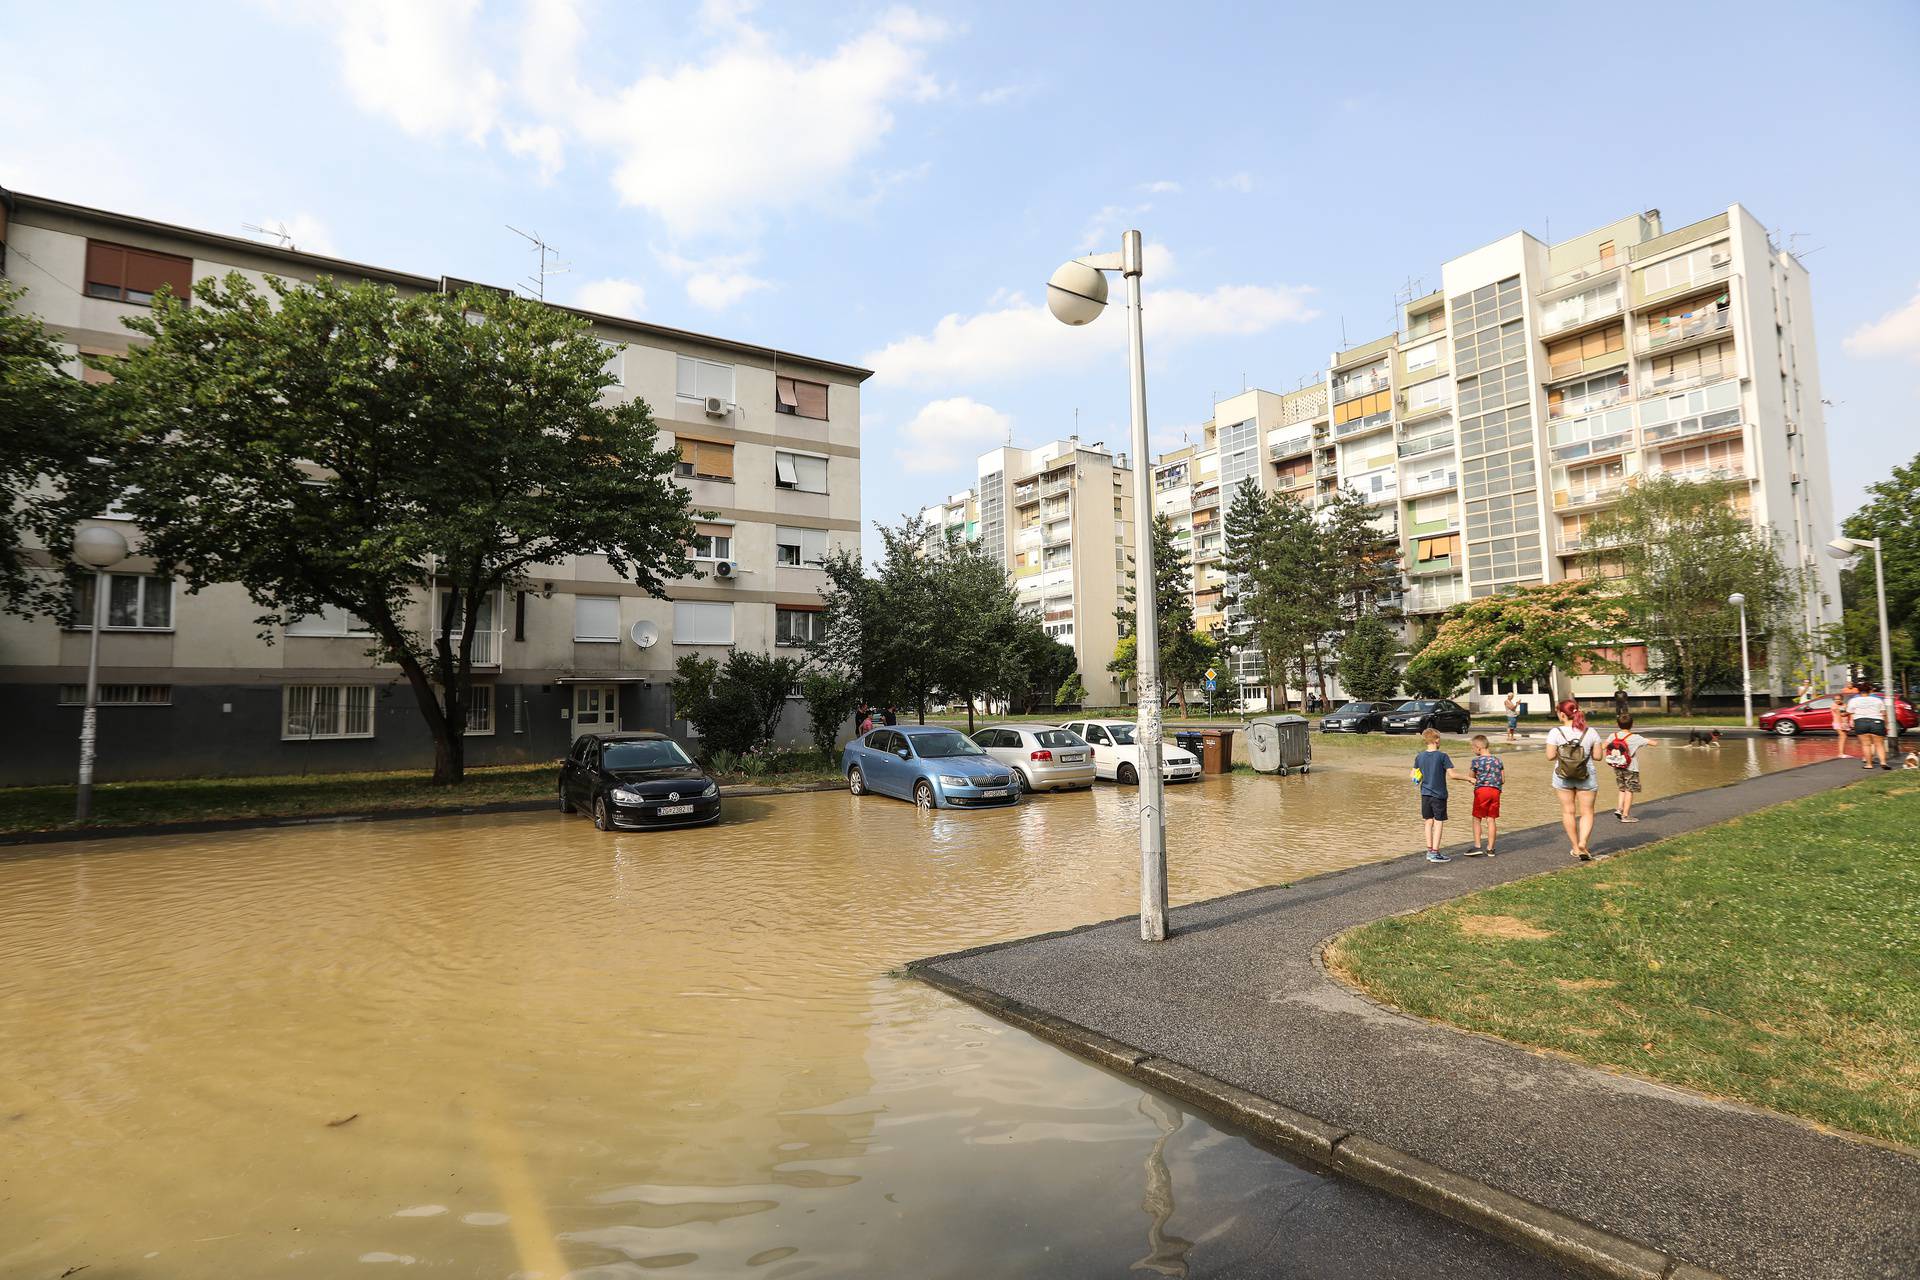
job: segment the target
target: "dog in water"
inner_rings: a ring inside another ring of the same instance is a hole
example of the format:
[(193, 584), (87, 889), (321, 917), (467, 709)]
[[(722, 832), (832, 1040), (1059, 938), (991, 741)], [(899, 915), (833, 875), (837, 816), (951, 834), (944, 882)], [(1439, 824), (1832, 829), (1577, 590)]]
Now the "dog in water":
[(1704, 730), (1698, 729), (1691, 730), (1687, 745), (1714, 747), (1721, 745), (1721, 735), (1718, 728)]

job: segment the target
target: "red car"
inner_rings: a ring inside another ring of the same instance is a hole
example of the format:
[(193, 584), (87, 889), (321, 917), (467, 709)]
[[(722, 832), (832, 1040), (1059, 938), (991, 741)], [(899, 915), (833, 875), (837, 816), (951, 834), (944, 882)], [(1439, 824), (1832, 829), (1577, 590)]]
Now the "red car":
[[(1758, 716), (1759, 728), (1786, 738), (1808, 732), (1832, 732), (1835, 697), (1827, 696), (1793, 706), (1769, 711)], [(1912, 730), (1920, 723), (1912, 704), (1900, 699), (1897, 703), (1897, 714), (1902, 734)]]

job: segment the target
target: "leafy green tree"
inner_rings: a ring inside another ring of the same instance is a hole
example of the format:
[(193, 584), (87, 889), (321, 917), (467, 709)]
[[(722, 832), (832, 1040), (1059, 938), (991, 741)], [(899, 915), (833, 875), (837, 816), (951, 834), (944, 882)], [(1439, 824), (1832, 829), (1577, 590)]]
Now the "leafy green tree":
[[(65, 372), (62, 352), (36, 316), (19, 309), (22, 288), (0, 279), (0, 610), (26, 615), (63, 613), (69, 603), (65, 580), (57, 570), (69, 561), (75, 523), (102, 510), (111, 491), (106, 471), (90, 460), (105, 451), (101, 417), (94, 411), (92, 388)], [(36, 551), (44, 552), (49, 563), (40, 566)]]
[[(247, 590), (266, 630), (329, 607), (351, 611), (374, 632), (374, 652), (402, 668), (436, 745), (435, 782), (460, 782), (479, 601), (525, 580), (530, 570), (578, 555), (604, 555), (613, 572), (658, 598), (667, 579), (690, 573), (691, 512), (644, 402), (603, 403), (605, 353), (586, 322), (528, 299), (487, 290), (404, 296), (387, 286), (322, 279), (310, 287), (271, 279), (265, 292), (235, 273), (196, 285), (194, 300), (158, 295), (152, 313), (126, 322), (147, 341), (132, 348), (105, 392), (118, 435), (112, 455), (147, 554), (194, 590), (229, 581)], [(421, 583), (437, 583), (447, 594), (424, 630), (414, 624)]]
[[(1198, 684), (1218, 651), (1194, 626), (1192, 563), (1185, 549), (1174, 538), (1171, 523), (1164, 515), (1156, 515), (1150, 525), (1154, 563), (1154, 593), (1163, 701), (1169, 690), (1177, 694), (1184, 716), (1188, 706), (1188, 686)], [(1122, 606), (1115, 611), (1120, 637), (1114, 657), (1107, 669), (1125, 680), (1137, 679), (1134, 633), (1137, 587), (1130, 582), (1122, 587)], [(1129, 557), (1129, 562), (1137, 576), (1137, 557)]]
[(815, 749), (823, 755), (832, 755), (838, 745), (842, 731), (848, 729), (860, 702), (860, 692), (856, 683), (845, 675), (833, 670), (818, 669), (807, 672), (800, 680), (801, 694), (808, 708), (810, 733)]
[(1336, 632), (1344, 638), (1361, 618), (1384, 612), (1394, 616), (1398, 611), (1389, 601), (1400, 589), (1397, 536), (1380, 528), (1381, 511), (1356, 490), (1343, 486), (1320, 512), (1316, 525), (1324, 561), (1322, 589), (1331, 591), (1340, 612)]
[[(1892, 476), (1869, 487), (1867, 503), (1843, 522), (1842, 531), (1851, 537), (1879, 539), (1884, 557), (1890, 636), (1893, 644), (1896, 673), (1916, 666), (1916, 650), (1920, 650), (1920, 454), (1910, 462), (1895, 469)], [(1844, 655), (1848, 663), (1879, 674), (1878, 608), (1871, 553), (1866, 554), (1856, 566), (1842, 573)]]
[(1023, 612), (1015, 620), (1008, 637), (999, 648), (994, 686), (1006, 699), (1010, 710), (1030, 711), (1042, 700), (1051, 701), (1061, 684), (1076, 673), (1077, 658), (1073, 649), (1050, 636), (1039, 619)]
[(1407, 665), (1407, 682), (1427, 696), (1451, 696), (1453, 690), (1428, 695), (1425, 691), (1447, 683), (1457, 688), (1469, 670), (1503, 681), (1549, 680), (1553, 671), (1584, 663), (1595, 669), (1611, 670), (1614, 666), (1595, 656), (1595, 649), (1619, 643), (1632, 615), (1597, 579), (1587, 578), (1519, 588), (1452, 606), (1431, 638)]
[(795, 657), (773, 657), (734, 649), (723, 664), (714, 659), (695, 655), (683, 655), (676, 664), (676, 675), (669, 687), (675, 714), (689, 722), (702, 739), (705, 751), (743, 754), (772, 741), (788, 701), (800, 682), (803, 663)]
[(1383, 701), (1392, 697), (1400, 682), (1399, 641), (1393, 630), (1378, 615), (1368, 614), (1359, 618), (1349, 630), (1338, 651), (1338, 673), (1340, 681), (1352, 698), (1368, 701)]
[(1597, 570), (1602, 555), (1620, 563), (1625, 573), (1609, 582), (1630, 614), (1616, 634), (1644, 638), (1648, 648), (1648, 678), (1677, 690), (1682, 714), (1691, 714), (1700, 691), (1712, 685), (1739, 684), (1738, 610), (1727, 602), (1733, 592), (1745, 594), (1750, 635), (1760, 640), (1791, 630), (1800, 586), (1780, 562), (1770, 529), (1756, 527), (1729, 503), (1734, 486), (1724, 483), (1693, 483), (1660, 476), (1636, 485), (1589, 530), (1599, 549), (1589, 555)]
[(1063, 681), (1055, 693), (1055, 706), (1080, 706), (1084, 704), (1088, 692), (1077, 669)]
[(1320, 640), (1339, 622), (1338, 599), (1325, 585), (1325, 548), (1310, 507), (1277, 494), (1264, 494), (1255, 480), (1247, 479), (1236, 489), (1226, 516), (1224, 567), (1228, 575), (1228, 599), (1248, 624), (1248, 636), (1261, 653), (1270, 687), (1285, 694), (1288, 665), (1294, 665), (1303, 696), (1311, 681), (1311, 670)]
[(1402, 675), (1402, 682), (1410, 697), (1432, 699), (1455, 698), (1467, 687), (1471, 667), (1470, 660), (1459, 655), (1423, 651), (1409, 659)]
[(1005, 686), (1009, 661), (1014, 655), (1023, 615), (1002, 565), (978, 544), (954, 540), (934, 566), (941, 626), (937, 685), (949, 698), (958, 697), (966, 702), (969, 733), (974, 728), (975, 700), (980, 695)]

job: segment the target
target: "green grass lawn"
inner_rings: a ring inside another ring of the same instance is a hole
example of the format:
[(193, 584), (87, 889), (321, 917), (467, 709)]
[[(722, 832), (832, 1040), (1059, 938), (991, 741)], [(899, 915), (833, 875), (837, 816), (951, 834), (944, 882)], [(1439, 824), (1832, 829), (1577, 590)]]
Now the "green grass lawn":
[[(412, 771), (158, 780), (97, 784), (94, 793), (93, 820), (86, 826), (103, 828), (225, 819), (287, 817), (386, 809), (452, 809), (502, 802), (550, 800), (554, 795), (558, 762), (467, 768), (464, 782), (454, 787), (435, 787), (426, 773)], [(74, 828), (75, 789), (71, 786), (0, 787), (0, 834)], [(835, 762), (822, 761), (809, 752), (785, 756), (778, 771), (716, 774), (722, 784), (781, 786), (840, 780)]]
[(1338, 939), (1328, 956), (1335, 973), (1401, 1009), (1613, 1068), (1784, 1111), (1830, 1126), (1920, 1147), (1920, 779), (1898, 773), (1771, 809), (1579, 869), (1533, 877), (1419, 913), (1370, 924)]

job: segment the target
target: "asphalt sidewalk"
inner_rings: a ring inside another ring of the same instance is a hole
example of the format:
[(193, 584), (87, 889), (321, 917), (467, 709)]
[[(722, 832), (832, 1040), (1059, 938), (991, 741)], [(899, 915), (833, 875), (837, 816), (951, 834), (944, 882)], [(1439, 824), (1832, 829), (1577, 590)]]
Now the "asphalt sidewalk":
[[(1173, 936), (1162, 945), (1141, 942), (1136, 917), (916, 962), (916, 975), (1106, 1066), (1223, 1115), (1276, 1145), (1549, 1254), (1591, 1275), (1655, 1277), (1913, 1277), (1920, 1274), (1920, 1160), (1771, 1113), (1613, 1074), (1394, 1013), (1331, 981), (1319, 963), (1324, 943), (1350, 927), (1569, 864), (1558, 824), (1503, 835), (1500, 857), (1429, 866), (1417, 855), (1185, 906), (1171, 913)], [(1601, 819), (1592, 845), (1600, 853), (1640, 845), (1843, 784), (1861, 776), (1857, 762), (1839, 759), (1648, 803), (1631, 829)]]

